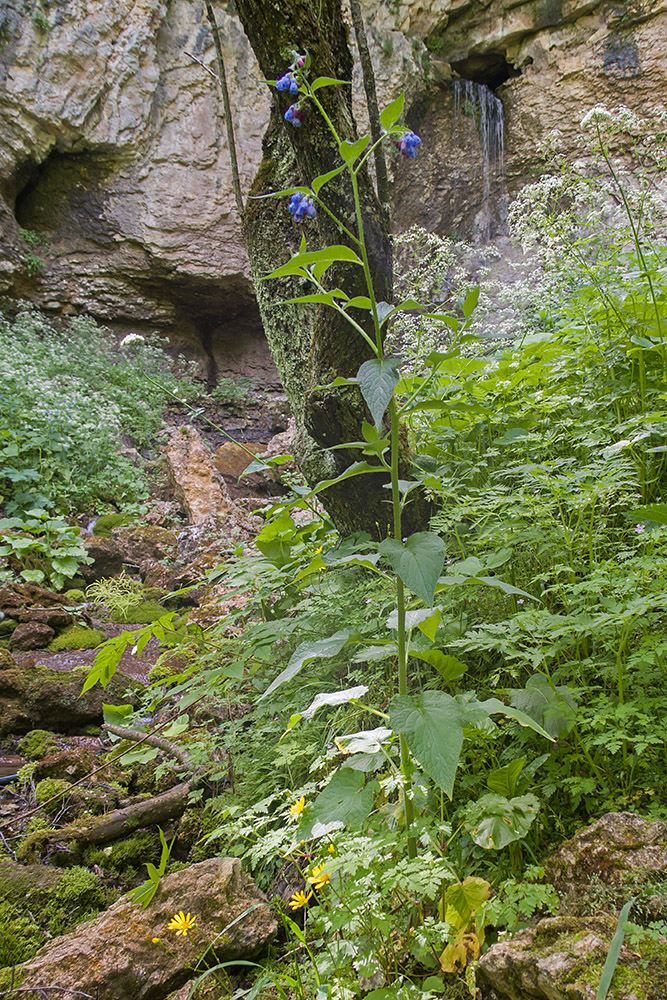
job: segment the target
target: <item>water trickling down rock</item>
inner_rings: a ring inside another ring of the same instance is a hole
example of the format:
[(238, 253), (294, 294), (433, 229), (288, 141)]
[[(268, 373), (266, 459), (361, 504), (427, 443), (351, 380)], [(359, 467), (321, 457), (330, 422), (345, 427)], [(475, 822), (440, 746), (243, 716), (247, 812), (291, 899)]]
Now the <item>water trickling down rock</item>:
[[(507, 194), (505, 182), (504, 149), (504, 139), (505, 123), (503, 103), (487, 85), (469, 80), (454, 80), (453, 84), (454, 98), (454, 132), (455, 142), (458, 146), (462, 117), (472, 118), (477, 122), (481, 162), (481, 206), (474, 220), (474, 236), (477, 241), (486, 242), (493, 236), (504, 232), (507, 209)], [(469, 197), (469, 193), (465, 192), (464, 197)]]

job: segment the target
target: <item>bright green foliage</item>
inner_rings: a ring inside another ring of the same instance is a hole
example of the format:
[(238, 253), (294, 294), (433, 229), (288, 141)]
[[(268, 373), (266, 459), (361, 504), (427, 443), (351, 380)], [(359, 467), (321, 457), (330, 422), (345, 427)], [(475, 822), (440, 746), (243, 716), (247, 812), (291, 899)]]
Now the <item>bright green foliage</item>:
[(68, 524), (63, 518), (50, 516), (48, 512), (40, 508), (32, 508), (22, 515), (0, 519), (0, 557), (5, 556), (10, 572), (0, 573), (0, 577), (15, 574), (26, 581), (44, 584), (58, 590), (62, 588), (67, 580), (75, 576), (80, 566), (92, 562), (79, 538), (79, 529)]
[[(146, 482), (141, 472), (117, 451), (119, 435), (126, 434), (141, 448), (158, 432), (167, 393), (147, 382), (130, 355), (121, 354), (107, 331), (85, 318), (74, 319), (67, 329), (55, 329), (34, 309), (25, 306), (13, 320), (0, 316), (0, 499), (9, 515), (37, 506), (62, 510), (89, 510), (106, 498), (114, 503), (135, 503), (147, 495)], [(144, 343), (139, 350), (144, 368), (181, 397), (195, 398), (198, 392), (191, 382), (178, 377), (164, 353), (156, 346)]]
[(104, 515), (97, 518), (93, 527), (93, 534), (97, 536), (106, 537), (111, 537), (111, 532), (113, 528), (133, 523), (133, 516), (130, 514), (117, 513)]

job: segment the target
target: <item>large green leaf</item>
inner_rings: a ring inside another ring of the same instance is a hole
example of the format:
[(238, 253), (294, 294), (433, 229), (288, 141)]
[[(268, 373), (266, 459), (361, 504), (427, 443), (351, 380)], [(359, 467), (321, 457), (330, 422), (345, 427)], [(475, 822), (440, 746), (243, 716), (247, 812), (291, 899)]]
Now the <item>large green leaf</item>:
[(302, 718), (307, 721), (312, 718), (321, 707), (328, 706), (339, 706), (361, 698), (369, 691), (368, 687), (364, 685), (360, 685), (348, 689), (332, 692), (318, 694), (311, 703), (308, 708), (303, 710), (301, 714)]
[(529, 728), (553, 742), (554, 740), (551, 734), (526, 712), (514, 707), (507, 706), (497, 698), (491, 698), (481, 702), (477, 702), (475, 706), (484, 711), (489, 715), (500, 714), (519, 723), (522, 727)]
[(390, 719), (393, 730), (404, 737), (411, 752), (422, 767), (440, 788), (451, 798), (462, 747), (464, 722), (461, 707), (452, 697), (444, 692), (427, 690), (416, 696), (395, 696), (390, 705)]
[(337, 654), (341, 650), (352, 634), (349, 630), (343, 628), (330, 637), (315, 641), (306, 641), (301, 643), (293, 653), (286, 667), (261, 695), (259, 700), (265, 698), (280, 686), (293, 678), (302, 668), (306, 663), (319, 658), (328, 658)]
[(500, 795), (486, 794), (466, 809), (466, 829), (476, 844), (482, 848), (498, 850), (515, 841), (525, 837), (537, 814), (539, 807), (538, 800), (531, 794), (508, 799)]
[(451, 655), (446, 654), (441, 650), (432, 650), (418, 651), (411, 648), (410, 655), (426, 662), (435, 669), (446, 682), (458, 679), (461, 676), (468, 670), (467, 666), (455, 657)]
[(333, 245), (316, 251), (306, 251), (295, 254), (288, 263), (277, 268), (269, 274), (264, 276), (263, 280), (302, 273), (304, 268), (314, 264), (341, 261), (355, 263), (361, 265), (362, 261), (354, 251), (345, 245)]
[(300, 838), (306, 840), (323, 835), (329, 830), (343, 826), (349, 829), (359, 828), (367, 818), (373, 806), (374, 795), (377, 785), (374, 781), (366, 786), (363, 772), (347, 768), (343, 768), (335, 773), (327, 785), (308, 808), (299, 831)]
[(626, 902), (621, 911), (616, 930), (609, 949), (602, 972), (600, 982), (596, 996), (596, 1000), (606, 1000), (621, 952), (625, 931), (625, 926), (635, 897)]
[(577, 703), (573, 693), (565, 686), (553, 686), (543, 674), (534, 674), (527, 681), (524, 689), (508, 689), (511, 704), (517, 709), (522, 711), (541, 726), (552, 738), (563, 738), (569, 734), (575, 722)]
[(363, 397), (367, 404), (376, 427), (380, 427), (385, 412), (399, 380), (399, 376), (397, 371), (398, 359), (392, 358), (379, 359), (375, 358), (362, 363), (357, 373), (357, 378)]
[(344, 139), (339, 145), (339, 151), (341, 156), (346, 163), (352, 163), (366, 148), (370, 141), (370, 136), (366, 135), (353, 142)]
[(379, 546), (380, 553), (408, 588), (412, 591), (427, 605), (432, 605), (436, 587), (444, 562), (444, 542), (440, 536), (431, 532), (420, 532), (410, 536), (405, 543), (393, 538), (385, 538)]
[(634, 522), (641, 523), (647, 521), (656, 523), (662, 525), (667, 525), (667, 504), (652, 504), (636, 508), (632, 511), (627, 513), (627, 517)]
[(487, 786), (492, 793), (510, 798), (515, 794), (519, 777), (526, 763), (527, 757), (522, 757), (514, 760), (508, 764), (491, 772), (487, 778)]
[(405, 93), (403, 92), (382, 111), (380, 115), (380, 121), (382, 128), (388, 131), (396, 124), (402, 113), (405, 101)]

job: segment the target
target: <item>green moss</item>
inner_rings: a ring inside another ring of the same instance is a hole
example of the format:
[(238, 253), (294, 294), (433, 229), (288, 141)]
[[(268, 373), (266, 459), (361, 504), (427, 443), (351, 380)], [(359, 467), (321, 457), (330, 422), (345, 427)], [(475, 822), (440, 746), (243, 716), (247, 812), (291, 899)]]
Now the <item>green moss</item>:
[(80, 604), (86, 601), (85, 595), (84, 591), (76, 588), (72, 588), (74, 589), (67, 590), (64, 595), (67, 600), (74, 604)]
[(111, 617), (114, 622), (129, 624), (148, 624), (156, 620), (165, 614), (165, 610), (160, 604), (155, 601), (143, 601), (138, 605), (129, 609), (124, 612), (117, 611), (113, 613)]
[(22, 756), (28, 760), (37, 761), (42, 759), (58, 749), (55, 734), (49, 731), (36, 729), (29, 732), (19, 743), (18, 748)]
[(66, 650), (85, 649), (93, 649), (100, 645), (106, 639), (106, 635), (100, 630), (89, 628), (85, 626), (74, 624), (68, 628), (54, 639), (48, 646), (49, 651), (56, 652), (61, 652)]
[(109, 895), (103, 885), (94, 873), (82, 866), (75, 866), (64, 871), (43, 915), (48, 919), (48, 928), (51, 934), (59, 935), (84, 920), (91, 918), (107, 905)]
[(162, 849), (157, 832), (144, 831), (121, 839), (106, 847), (97, 847), (90, 845), (85, 848), (83, 854), (86, 864), (91, 866), (96, 864), (104, 870), (113, 872), (124, 878), (133, 878), (140, 873), (146, 863), (159, 863)]
[[(73, 867), (63, 871), (45, 866), (23, 866), (7, 861), (0, 864), (0, 967), (10, 966), (12, 958), (17, 963), (29, 960), (44, 942), (46, 936), (64, 934), (83, 920), (93, 916), (110, 903), (110, 893), (93, 873), (82, 867)], [(0, 988), (6, 980), (0, 977)]]
[(115, 514), (103, 515), (97, 519), (93, 528), (93, 534), (102, 537), (111, 537), (111, 532), (114, 528), (132, 523), (132, 515), (128, 514), (117, 513)]
[[(37, 783), (35, 787), (35, 797), (37, 804), (41, 806), (54, 796), (65, 792), (70, 786), (70, 782), (57, 778), (45, 778)], [(61, 802), (61, 798), (51, 803), (51, 811), (56, 811), (60, 808)]]
[(53, 835), (59, 833), (56, 829), (48, 827), (33, 830), (19, 845), (16, 851), (16, 857), (18, 862), (22, 864), (30, 864), (40, 862), (49, 840)]
[(36, 953), (45, 941), (46, 935), (33, 916), (21, 912), (19, 908), (8, 901), (2, 901), (0, 905), (0, 967), (4, 969), (31, 959)]

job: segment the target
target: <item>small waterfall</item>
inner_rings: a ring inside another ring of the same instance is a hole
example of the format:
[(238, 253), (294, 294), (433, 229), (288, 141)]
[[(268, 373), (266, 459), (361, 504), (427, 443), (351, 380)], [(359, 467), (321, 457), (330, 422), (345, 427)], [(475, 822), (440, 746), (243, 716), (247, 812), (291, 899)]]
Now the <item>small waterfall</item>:
[(477, 234), (484, 241), (489, 241), (493, 229), (502, 228), (505, 220), (507, 199), (505, 183), (504, 148), (504, 110), (502, 102), (487, 85), (468, 80), (455, 80), (453, 84), (454, 90), (454, 137), (456, 146), (460, 145), (461, 120), (474, 118), (477, 124), (481, 154), (482, 189), (481, 208), (476, 219)]

